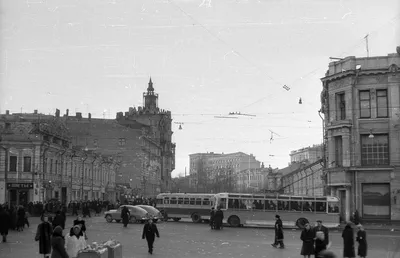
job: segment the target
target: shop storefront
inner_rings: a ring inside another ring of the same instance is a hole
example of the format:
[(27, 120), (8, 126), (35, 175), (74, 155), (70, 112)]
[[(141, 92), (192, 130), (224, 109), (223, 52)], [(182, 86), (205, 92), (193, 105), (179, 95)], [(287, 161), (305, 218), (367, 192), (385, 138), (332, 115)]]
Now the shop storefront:
[(30, 202), (32, 201), (33, 191), (33, 183), (7, 183), (8, 195), (8, 201), (10, 205), (21, 205), (25, 206)]
[(391, 220), (391, 210), (390, 187), (390, 183), (362, 183), (362, 216), (364, 219), (368, 219)]

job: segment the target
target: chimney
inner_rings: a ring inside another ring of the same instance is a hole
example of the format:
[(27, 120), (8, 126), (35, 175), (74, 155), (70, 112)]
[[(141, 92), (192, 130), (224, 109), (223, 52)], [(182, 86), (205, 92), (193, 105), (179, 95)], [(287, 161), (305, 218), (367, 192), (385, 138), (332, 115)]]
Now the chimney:
[(66, 115), (68, 118), (69, 114), (69, 109), (67, 109), (66, 111)]
[(9, 115), (10, 114), (9, 110), (6, 110), (6, 115)]
[(56, 109), (56, 111), (55, 115), (57, 118), (60, 117), (60, 110), (58, 109)]
[(88, 113), (88, 119), (91, 120), (91, 113)]
[(80, 112), (76, 112), (76, 118), (81, 119), (82, 119), (82, 113)]
[(38, 110), (35, 109), (34, 112), (34, 114), (38, 114)]

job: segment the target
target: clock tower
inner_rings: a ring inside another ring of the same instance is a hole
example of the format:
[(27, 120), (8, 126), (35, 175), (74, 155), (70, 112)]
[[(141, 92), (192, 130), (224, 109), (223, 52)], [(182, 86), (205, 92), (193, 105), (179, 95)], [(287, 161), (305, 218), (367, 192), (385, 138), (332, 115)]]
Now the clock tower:
[(148, 85), (147, 92), (143, 93), (144, 110), (145, 109), (146, 111), (146, 109), (150, 111), (157, 111), (158, 109), (158, 94), (154, 93), (153, 83), (150, 76), (150, 79)]

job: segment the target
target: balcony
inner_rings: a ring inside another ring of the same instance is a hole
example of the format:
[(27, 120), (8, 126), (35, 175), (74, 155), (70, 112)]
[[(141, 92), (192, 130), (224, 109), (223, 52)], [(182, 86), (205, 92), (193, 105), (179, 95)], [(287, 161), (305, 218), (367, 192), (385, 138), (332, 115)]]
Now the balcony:
[(336, 120), (329, 122), (327, 126), (327, 130), (335, 129), (345, 127), (352, 127), (352, 123), (353, 124), (351, 119), (346, 119), (348, 120)]
[(348, 172), (348, 169), (344, 168), (331, 168), (324, 171), (327, 172), (327, 185), (330, 186), (351, 186), (352, 183), (351, 178), (351, 173)]

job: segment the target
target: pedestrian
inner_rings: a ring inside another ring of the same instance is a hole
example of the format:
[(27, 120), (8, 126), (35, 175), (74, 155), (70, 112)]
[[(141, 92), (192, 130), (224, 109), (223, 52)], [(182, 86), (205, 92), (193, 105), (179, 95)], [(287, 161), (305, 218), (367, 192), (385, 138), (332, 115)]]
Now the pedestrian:
[(67, 237), (65, 241), (65, 245), (67, 253), (70, 258), (75, 258), (78, 256), (78, 252), (83, 249), (86, 248), (87, 244), (81, 227), (81, 223), (73, 226), (73, 228), (71, 228), (70, 232), (67, 236)]
[(27, 210), (25, 213), (24, 224), (24, 228), (26, 224), (29, 229), (30, 225), (30, 224), (28, 219), (30, 214), (29, 213)]
[(18, 233), (19, 231), (23, 231), (24, 226), (25, 222), (25, 211), (23, 207), (24, 206), (19, 206), (17, 213), (17, 221), (16, 225)]
[(301, 255), (305, 256), (304, 257), (304, 258), (308, 257), (309, 258), (314, 254), (314, 230), (312, 230), (310, 224), (308, 223), (306, 223), (304, 228), (301, 234), (301, 236), (300, 238), (303, 242), (301, 251)]
[(78, 215), (76, 220), (73, 221), (73, 223), (74, 227), (75, 225), (79, 225), (84, 236), (85, 240), (88, 240), (86, 228), (85, 221), (82, 217)]
[(155, 238), (155, 236), (160, 237), (159, 232), (156, 225), (154, 224), (152, 219), (149, 219), (147, 223), (144, 226), (142, 235), (142, 239), (146, 239), (148, 246), (148, 251), (151, 255), (153, 252), (153, 246)]
[(64, 238), (62, 234), (63, 232), (63, 228), (62, 230), (61, 226), (57, 226), (54, 230), (52, 236), (51, 243), (52, 249), (51, 258), (69, 258), (65, 248), (65, 242)]
[(222, 227), (224, 216), (223, 211), (222, 211), (220, 206), (218, 206), (214, 216), (214, 226), (215, 224), (214, 229), (215, 229), (219, 230), (223, 228)]
[(358, 256), (364, 258), (367, 256), (367, 245), (366, 232), (361, 224), (359, 224), (357, 225), (358, 229), (356, 240), (358, 243)]
[(2, 236), (2, 241), (3, 243), (7, 242), (7, 238), (9, 227), (10, 222), (11, 224), (11, 219), (9, 214), (0, 204), (0, 233)]
[(354, 238), (354, 234), (353, 230), (351, 226), (351, 223), (347, 223), (342, 233), (343, 243), (343, 257), (346, 258), (353, 258), (355, 257)]
[(54, 228), (58, 227), (56, 226), (61, 226), (63, 229), (64, 220), (63, 216), (62, 216), (60, 211), (58, 210), (56, 213), (56, 214), (52, 222), (53, 229)]
[(128, 208), (126, 207), (128, 206), (124, 206), (121, 212), (121, 216), (123, 223), (124, 227), (126, 228), (129, 222), (130, 218), (130, 213)]
[(315, 250), (314, 248), (315, 253), (315, 257), (319, 257), (317, 256), (321, 253), (320, 252), (328, 248), (329, 244), (329, 229), (322, 225), (322, 221), (321, 220), (317, 220), (317, 225), (314, 229), (315, 234)]
[(210, 225), (211, 229), (214, 229), (215, 228), (214, 224), (215, 214), (215, 209), (216, 208), (212, 207), (210, 213)]
[(38, 226), (35, 238), (35, 241), (39, 241), (39, 252), (41, 255), (42, 253), (45, 258), (50, 257), (51, 251), (51, 236), (53, 232), (52, 226), (49, 222), (48, 220), (49, 218), (47, 214), (44, 214), (41, 219), (43, 221)]
[(283, 239), (284, 239), (283, 229), (283, 225), (282, 220), (281, 220), (279, 215), (276, 215), (275, 218), (276, 219), (275, 226), (275, 242), (271, 245), (276, 248), (277, 248), (278, 244), (279, 244), (281, 249), (285, 248), (284, 247)]

